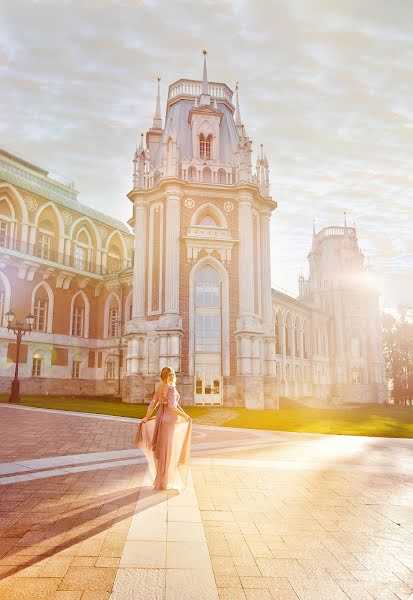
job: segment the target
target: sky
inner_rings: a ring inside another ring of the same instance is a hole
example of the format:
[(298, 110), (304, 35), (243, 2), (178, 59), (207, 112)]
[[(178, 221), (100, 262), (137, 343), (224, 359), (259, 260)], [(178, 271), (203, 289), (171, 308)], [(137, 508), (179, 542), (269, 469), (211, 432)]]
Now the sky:
[(81, 201), (125, 221), (131, 217), (131, 205), (126, 196), (132, 185), (132, 159), (139, 133), (150, 128), (155, 107), (156, 77), (161, 75), (163, 115), (168, 85), (180, 78), (202, 78), (202, 49), (208, 49), (208, 79), (227, 83), (233, 90), (239, 81), (242, 119), (256, 153), (262, 142), (269, 161), (271, 193), (278, 206), (271, 221), (272, 284), (296, 295), (298, 273), (308, 274), (307, 255), (311, 245), (313, 218), (317, 231), (326, 226), (343, 224), (344, 210), (349, 225), (356, 224), (360, 247), (370, 262), (383, 309), (413, 304), (413, 3), (408, 0), (318, 0), (194, 1), (24, 0), (1, 0), (0, 39), (0, 146), (50, 171), (51, 175), (75, 185)]

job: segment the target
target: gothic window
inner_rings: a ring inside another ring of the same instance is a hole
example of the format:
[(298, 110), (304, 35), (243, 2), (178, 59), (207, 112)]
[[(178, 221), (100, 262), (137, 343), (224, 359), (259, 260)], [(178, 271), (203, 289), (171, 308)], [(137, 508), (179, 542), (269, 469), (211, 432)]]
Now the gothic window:
[(200, 158), (203, 159), (205, 158), (205, 138), (204, 134), (201, 133), (199, 138), (200, 150)]
[(43, 287), (39, 287), (36, 292), (34, 300), (33, 308), (34, 320), (33, 329), (36, 331), (46, 332), (48, 323), (47, 322), (49, 302), (48, 296), (46, 291)]
[(74, 360), (72, 364), (72, 378), (77, 379), (80, 377), (80, 369), (81, 361), (77, 360)]
[(195, 298), (196, 310), (195, 322), (196, 328), (196, 352), (219, 352), (221, 348), (220, 283), (218, 275), (214, 269), (207, 266), (201, 270), (197, 277), (196, 282)]
[(79, 295), (73, 308), (72, 321), (72, 328), (71, 335), (78, 337), (84, 337), (84, 324), (85, 312), (84, 301)]
[(295, 323), (294, 331), (295, 341), (295, 356), (298, 357), (299, 357), (300, 353), (300, 332), (298, 318)]
[(208, 160), (211, 159), (212, 155), (212, 134), (209, 134), (205, 139), (205, 136), (202, 132), (199, 137), (199, 142), (200, 158), (204, 160)]

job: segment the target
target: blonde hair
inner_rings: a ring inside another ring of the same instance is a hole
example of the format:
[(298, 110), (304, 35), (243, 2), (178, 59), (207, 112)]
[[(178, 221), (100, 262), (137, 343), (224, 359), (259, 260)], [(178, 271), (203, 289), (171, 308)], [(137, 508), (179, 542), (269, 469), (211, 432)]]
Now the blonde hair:
[(161, 370), (160, 377), (162, 381), (163, 382), (169, 384), (173, 382), (173, 377), (175, 374), (174, 370), (170, 367), (166, 366)]

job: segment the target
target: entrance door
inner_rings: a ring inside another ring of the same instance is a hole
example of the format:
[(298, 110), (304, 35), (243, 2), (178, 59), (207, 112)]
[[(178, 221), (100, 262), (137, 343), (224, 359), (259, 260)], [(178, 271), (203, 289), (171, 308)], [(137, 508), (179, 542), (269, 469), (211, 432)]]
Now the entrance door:
[(222, 404), (221, 337), (221, 288), (219, 276), (212, 267), (206, 266), (198, 274), (195, 284), (196, 288), (195, 292), (195, 373), (194, 390), (195, 404)]

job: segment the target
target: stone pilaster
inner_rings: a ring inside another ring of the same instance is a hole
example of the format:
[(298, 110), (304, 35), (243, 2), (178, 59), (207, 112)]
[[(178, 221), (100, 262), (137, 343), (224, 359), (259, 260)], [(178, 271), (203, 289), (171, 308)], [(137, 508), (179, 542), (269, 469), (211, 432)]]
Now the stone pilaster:
[(137, 200), (134, 204), (135, 212), (135, 258), (133, 282), (133, 301), (132, 318), (145, 319), (145, 300), (146, 278), (146, 242), (147, 220), (147, 211), (146, 202)]

